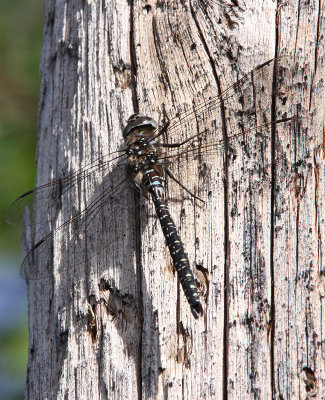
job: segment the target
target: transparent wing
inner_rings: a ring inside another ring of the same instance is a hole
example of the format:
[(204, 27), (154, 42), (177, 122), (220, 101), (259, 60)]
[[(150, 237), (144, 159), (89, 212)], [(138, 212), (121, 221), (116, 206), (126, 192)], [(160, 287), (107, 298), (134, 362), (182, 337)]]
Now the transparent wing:
[[(119, 227), (113, 228), (110, 224), (116, 211), (116, 204), (126, 186), (126, 173), (117, 166), (126, 160), (126, 155), (108, 154), (86, 167), (66, 177), (37, 188), (20, 196), (8, 210), (7, 219), (9, 223), (21, 223), (25, 210), (37, 209), (37, 213), (31, 216), (29, 225), (35, 226), (42, 225), (37, 235), (43, 238), (36, 243), (24, 259), (20, 274), (26, 279), (35, 279), (50, 276), (54, 273), (79, 265), (97, 255), (104, 249), (114, 244), (116, 240), (124, 234)], [(220, 109), (227, 110), (235, 100), (241, 106), (235, 119), (238, 123), (228, 130), (227, 145), (239, 141), (252, 134), (259, 136), (269, 129), (271, 124), (263, 121), (260, 125), (256, 119), (256, 105), (253, 90), (263, 91), (265, 85), (270, 86), (274, 68), (280, 59), (273, 59), (257, 67), (234, 84), (229, 87), (218, 96), (212, 96), (205, 102), (193, 105), (192, 109), (171, 120), (168, 128), (157, 132), (155, 136), (162, 136), (163, 144), (176, 147), (166, 147), (165, 152), (160, 161), (166, 166), (179, 181), (192, 192), (199, 193), (199, 180), (191, 179), (196, 185), (195, 189), (182, 180), (182, 172), (194, 161), (198, 163), (198, 170), (205, 164), (212, 168), (213, 156), (219, 154), (225, 144), (222, 124), (229, 122)], [(290, 117), (272, 123), (292, 123)], [(55, 221), (62, 221), (58, 228), (52, 226)], [(210, 124), (209, 130), (205, 128), (207, 120)], [(70, 248), (79, 250), (75, 253), (70, 252)], [(56, 236), (63, 239), (57, 243)], [(58, 250), (52, 246), (61, 246)], [(38, 208), (39, 203), (43, 206)]]
[(298, 116), (283, 118), (269, 123), (254, 127), (253, 129), (245, 130), (235, 134), (228, 136), (224, 139), (219, 138), (219, 139), (202, 142), (200, 145), (195, 142), (196, 138), (176, 148), (174, 147), (167, 147), (163, 153), (159, 158), (159, 162), (163, 165), (173, 167), (177, 164), (192, 160), (197, 157), (201, 156), (201, 161), (205, 161), (202, 157), (206, 157), (214, 155), (220, 155), (224, 153), (225, 146), (231, 146), (236, 141), (244, 145), (244, 142), (250, 135), (263, 136), (264, 140), (269, 141), (271, 137), (262, 134), (269, 131), (273, 125), (282, 124), (294, 124), (302, 120), (302, 118)]
[[(242, 163), (231, 168), (234, 180), (243, 171), (252, 173), (261, 179), (270, 173), (270, 167), (278, 162), (277, 157), (273, 160), (255, 156), (258, 155), (267, 154), (267, 148), (270, 144), (270, 130), (273, 125), (280, 124), (285, 131), (292, 131), (298, 129), (296, 125), (300, 123), (302, 118), (294, 116), (295, 117), (285, 118), (266, 124), (258, 126), (253, 129), (245, 131), (244, 136), (242, 132), (230, 136), (225, 139), (218, 139), (214, 141), (204, 142), (201, 144), (190, 142), (178, 148), (166, 148), (166, 150), (159, 159), (160, 163), (169, 170), (180, 188), (197, 197), (205, 201), (209, 192), (204, 192), (203, 188), (207, 182), (211, 182), (210, 174), (215, 169), (217, 175), (223, 178), (224, 167), (223, 164), (227, 153), (230, 160), (235, 161), (240, 151), (245, 154), (246, 163)], [(225, 152), (226, 146), (228, 150)]]
[(29, 280), (46, 278), (63, 271), (77, 266), (84, 263), (94, 257), (98, 255), (101, 251), (106, 250), (125, 234), (119, 225), (113, 226), (113, 215), (121, 211), (121, 203), (123, 203), (123, 194), (128, 184), (128, 178), (125, 173), (120, 175), (120, 181), (112, 192), (111, 187), (102, 190), (100, 195), (95, 198), (82, 212), (78, 213), (70, 219), (51, 231), (34, 245), (24, 259), (21, 268), (21, 275), (24, 279)]
[[(93, 182), (100, 176), (105, 176), (110, 169), (113, 161), (117, 163), (126, 161), (126, 156), (123, 154), (118, 154), (114, 152), (103, 157), (83, 168), (67, 176), (38, 187), (23, 194), (14, 201), (8, 210), (6, 216), (7, 222), (14, 225), (30, 225), (34, 226), (38, 223), (44, 224), (48, 221), (53, 221), (57, 216), (58, 208), (62, 207), (62, 200), (65, 196), (69, 197), (70, 191), (74, 191), (78, 185), (83, 185), (84, 187), (93, 186)], [(33, 215), (33, 211), (36, 197), (39, 203), (42, 202), (42, 207), (43, 211), (41, 220), (36, 220)], [(80, 211), (75, 209), (70, 211), (66, 209), (65, 214), (70, 217)], [(23, 217), (27, 208), (30, 216), (28, 220)]]
[[(217, 96), (210, 96), (207, 101), (197, 104), (193, 103), (192, 109), (169, 121), (168, 125), (156, 132), (156, 136), (161, 137), (165, 151), (160, 161), (171, 171), (172, 175), (188, 189), (193, 194), (198, 194), (202, 185), (202, 176), (210, 169), (223, 169), (223, 156), (236, 158), (239, 151), (246, 154), (246, 161), (250, 159), (250, 168), (258, 170), (258, 163), (263, 162), (263, 168), (269, 167), (271, 160), (263, 158), (263, 153), (268, 154), (266, 150), (271, 136), (271, 129), (274, 124), (293, 125), (302, 120), (300, 115), (289, 116), (285, 115), (275, 121), (270, 121), (272, 100), (276, 98), (281, 101), (286, 101), (290, 89), (285, 93), (275, 92), (274, 77), (280, 79), (284, 72), (281, 62), (292, 58), (285, 56), (270, 60), (258, 66), (244, 76)], [(240, 169), (244, 169), (248, 165), (239, 165), (235, 163), (231, 173), (236, 173)], [(194, 173), (185, 183), (186, 171)], [(257, 156), (255, 161), (253, 156)]]
[[(169, 120), (169, 125), (167, 129), (164, 127), (156, 132), (156, 136), (164, 136), (164, 141), (169, 144), (173, 144), (188, 140), (204, 140), (208, 141), (212, 135), (214, 141), (217, 139), (216, 134), (222, 141), (222, 131), (221, 120), (227, 125), (231, 122), (227, 114), (227, 109), (233, 109), (236, 105), (236, 114), (237, 126), (228, 126), (228, 134), (232, 136), (241, 134), (244, 135), (244, 130), (250, 130), (256, 127), (256, 110), (258, 105), (263, 110), (271, 105), (274, 76), (280, 76), (282, 70), (281, 61), (285, 60), (287, 61), (293, 58), (289, 56), (282, 56), (284, 57), (275, 58), (261, 64), (246, 74), (240, 79), (217, 95), (210, 95), (207, 100), (198, 103), (194, 100), (190, 109), (183, 112), (173, 119)], [(214, 126), (215, 130), (206, 130), (207, 123)], [(263, 103), (256, 104), (258, 92)], [(265, 92), (265, 96), (260, 95)], [(226, 115), (221, 114), (225, 111)], [(261, 121), (265, 123), (268, 121)]]
[[(165, 143), (174, 144), (186, 141), (183, 148), (188, 152), (195, 152), (193, 148), (209, 148), (215, 144), (222, 143), (221, 105), (227, 109), (227, 102), (233, 102), (235, 97), (244, 108), (244, 101), (247, 101), (247, 90), (260, 86), (262, 91), (264, 85), (269, 84), (273, 76), (274, 67), (286, 56), (270, 60), (258, 66), (244, 76), (217, 96), (210, 96), (208, 100), (198, 104), (194, 103), (191, 109), (170, 120), (168, 130), (157, 131), (157, 136), (164, 136)], [(9, 208), (6, 217), (8, 223), (18, 225), (33, 225), (55, 220), (57, 216), (58, 209), (62, 204), (62, 198), (72, 192), (76, 191), (75, 187), (81, 184), (86, 187), (95, 180), (95, 176), (104, 175), (109, 171), (113, 162), (126, 161), (125, 154), (110, 153), (82, 169), (72, 174), (29, 191), (20, 196)], [(231, 137), (239, 137), (250, 131), (256, 129), (255, 112), (246, 108), (245, 112), (239, 112), (239, 124), (235, 127), (231, 127)], [(43, 210), (45, 203), (46, 208), (42, 214), (42, 219), (37, 219), (32, 216), (29, 221), (24, 218), (24, 213), (27, 207), (31, 216), (36, 195), (39, 201), (43, 201)], [(81, 211), (79, 209), (65, 210), (65, 214), (69, 218)], [(206, 131), (207, 121), (213, 126), (213, 130)], [(169, 156), (173, 156), (172, 151)]]

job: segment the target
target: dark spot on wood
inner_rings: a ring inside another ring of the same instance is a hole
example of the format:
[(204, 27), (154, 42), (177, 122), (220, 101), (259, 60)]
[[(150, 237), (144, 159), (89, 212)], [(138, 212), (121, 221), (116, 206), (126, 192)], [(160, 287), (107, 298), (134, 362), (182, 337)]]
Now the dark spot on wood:
[(97, 339), (98, 335), (97, 326), (97, 313), (96, 306), (97, 304), (95, 296), (91, 295), (88, 299), (88, 331), (90, 334), (93, 344)]
[(230, 322), (229, 321), (228, 326), (229, 328), (233, 327), (237, 325), (237, 321), (235, 320), (234, 320)]
[(111, 391), (114, 392), (115, 392), (116, 386), (115, 380), (112, 380), (111, 385)]
[(208, 174), (209, 170), (208, 165), (204, 162), (200, 164), (199, 175), (200, 178), (206, 178)]
[(112, 289), (111, 284), (108, 280), (106, 280), (103, 278), (101, 278), (99, 285), (99, 289), (103, 291), (107, 291)]
[(128, 64), (124, 64), (123, 60), (119, 60), (119, 62), (117, 65), (113, 66), (113, 70), (115, 77), (115, 83), (116, 87), (121, 87), (119, 88), (125, 89), (129, 87), (131, 83), (131, 66)]
[(185, 329), (183, 324), (181, 320), (177, 327), (177, 334), (182, 336), (183, 340), (183, 346), (177, 350), (176, 359), (178, 363), (183, 363), (183, 364), (186, 368), (190, 368), (191, 365), (190, 360), (190, 356), (192, 352), (193, 342), (192, 333), (190, 329), (188, 328)]
[(209, 280), (209, 271), (201, 265), (197, 263), (196, 268), (195, 281), (200, 295), (205, 301), (206, 304), (209, 294), (210, 281)]
[(227, 58), (231, 61), (233, 61), (237, 60), (237, 58), (233, 53), (233, 52), (231, 48), (229, 48), (226, 50), (226, 54)]
[(60, 332), (59, 335), (59, 342), (62, 344), (66, 344), (68, 340), (68, 335), (69, 331), (67, 329), (66, 331)]
[(237, 210), (238, 212), (237, 207), (235, 204), (234, 208), (233, 206), (230, 212), (231, 218), (234, 218), (237, 214)]
[(176, 360), (178, 363), (182, 363), (183, 359), (182, 355), (182, 351), (179, 349), (178, 348), (176, 356)]
[(251, 316), (246, 315), (246, 316), (243, 320), (242, 324), (244, 325), (251, 326), (254, 322), (254, 318), (255, 317)]
[(150, 13), (152, 8), (150, 4), (148, 4), (144, 6), (143, 9), (148, 15)]
[(311, 368), (307, 367), (303, 367), (302, 372), (303, 370), (304, 375), (305, 389), (308, 394), (310, 397), (314, 397), (316, 396), (318, 391), (317, 384), (317, 380), (314, 372)]
[(238, 27), (238, 22), (231, 18), (231, 16), (226, 12), (225, 11), (224, 16), (225, 17), (228, 27), (232, 30), (236, 28), (237, 25)]
[(58, 44), (58, 46), (59, 54), (62, 56), (67, 55), (72, 58), (78, 59), (79, 57), (79, 48), (78, 44), (69, 42), (67, 42), (64, 40), (60, 40)]

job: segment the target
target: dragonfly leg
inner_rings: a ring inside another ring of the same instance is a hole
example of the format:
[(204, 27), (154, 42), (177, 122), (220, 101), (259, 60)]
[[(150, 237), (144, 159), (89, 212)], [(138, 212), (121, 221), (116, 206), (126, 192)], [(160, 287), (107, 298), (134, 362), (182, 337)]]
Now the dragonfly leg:
[(161, 145), (162, 147), (171, 148), (176, 148), (180, 147), (185, 144), (192, 140), (193, 139), (198, 136), (198, 134), (194, 134), (196, 135), (191, 136), (182, 142), (170, 144), (162, 143)]
[(184, 186), (172, 173), (168, 168), (165, 168), (166, 174), (172, 179), (188, 193), (194, 198), (197, 200), (201, 201), (201, 202), (205, 203), (205, 201), (199, 197), (197, 196)]

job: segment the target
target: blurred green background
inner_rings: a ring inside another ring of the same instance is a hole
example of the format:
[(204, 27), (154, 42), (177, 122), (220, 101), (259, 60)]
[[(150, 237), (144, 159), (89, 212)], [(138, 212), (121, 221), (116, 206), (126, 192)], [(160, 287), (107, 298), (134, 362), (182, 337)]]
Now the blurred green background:
[(1, 162), (0, 173), (0, 399), (23, 399), (24, 392), (28, 345), (26, 283), (19, 277), (19, 266), (22, 260), (21, 245), (22, 229), (7, 225), (5, 221), (5, 213), (11, 202), (22, 193), (34, 186), (36, 167), (35, 160), (37, 128), (37, 114), (40, 83), (39, 68), (42, 37), (44, 5), (42, 0), (0, 0), (0, 158)]

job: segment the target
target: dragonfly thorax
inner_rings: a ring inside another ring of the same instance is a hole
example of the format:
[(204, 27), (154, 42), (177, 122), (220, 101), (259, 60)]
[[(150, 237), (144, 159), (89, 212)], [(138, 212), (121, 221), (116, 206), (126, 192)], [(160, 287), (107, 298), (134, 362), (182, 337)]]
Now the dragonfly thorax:
[[(129, 118), (128, 123), (123, 132), (123, 135), (127, 146), (126, 153), (128, 157), (128, 169), (132, 172), (135, 183), (138, 187), (148, 190), (152, 186), (147, 184), (153, 176), (155, 183), (153, 187), (159, 187), (159, 193), (162, 193), (164, 179), (161, 164), (161, 146), (158, 139), (155, 134), (157, 127), (156, 122), (151, 118), (136, 113)], [(157, 176), (160, 180), (160, 184), (157, 183)]]

